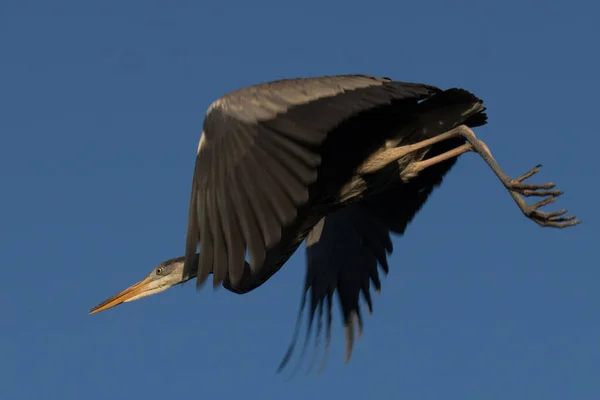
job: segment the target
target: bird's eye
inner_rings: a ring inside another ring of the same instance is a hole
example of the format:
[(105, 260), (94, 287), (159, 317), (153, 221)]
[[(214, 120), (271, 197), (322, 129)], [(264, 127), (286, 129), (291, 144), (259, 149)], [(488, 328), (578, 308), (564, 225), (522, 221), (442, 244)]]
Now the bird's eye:
[(159, 266), (156, 270), (156, 274), (159, 275), (161, 275), (163, 271), (164, 270), (160, 267)]

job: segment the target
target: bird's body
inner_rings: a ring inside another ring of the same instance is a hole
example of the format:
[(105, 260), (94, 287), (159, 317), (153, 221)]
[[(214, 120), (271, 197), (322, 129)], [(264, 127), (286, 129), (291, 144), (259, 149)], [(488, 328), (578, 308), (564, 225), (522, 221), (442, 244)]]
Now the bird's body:
[[(260, 286), (282, 267), (305, 240), (307, 245), (307, 271), (302, 311), (310, 288), (310, 324), (317, 314), (320, 332), (323, 307), (326, 302), (328, 335), (331, 325), (331, 302), (334, 291), (339, 295), (346, 328), (347, 360), (351, 354), (355, 326), (362, 329), (359, 306), (361, 292), (371, 310), (370, 285), (380, 290), (378, 266), (388, 273), (387, 255), (392, 251), (390, 233), (401, 234), (462, 153), (471, 151), (479, 154), (500, 179), (525, 215), (542, 226), (567, 227), (579, 222), (561, 212), (543, 213), (538, 208), (553, 201), (560, 193), (552, 190), (553, 184), (528, 184), (522, 182), (537, 172), (538, 167), (517, 179), (510, 179), (502, 171), (485, 145), (475, 137), (472, 128), (486, 124), (487, 118), (482, 100), (464, 89), (443, 90), (430, 85), (401, 82), (361, 75), (343, 75), (326, 77), (282, 80), (247, 87), (225, 95), (210, 106), (205, 118), (197, 155), (191, 193), (185, 256), (162, 262), (146, 279), (95, 307), (92, 312), (101, 311), (123, 302), (140, 298), (194, 278), (199, 286), (212, 274), (214, 286), (221, 284), (233, 293), (244, 294)], [(547, 200), (531, 205), (526, 204), (521, 196), (549, 196)]]
[[(340, 207), (386, 189), (391, 183), (402, 181), (402, 174), (410, 164), (427, 156), (428, 149), (408, 154), (397, 161), (372, 173), (362, 174), (357, 171), (373, 155), (384, 148), (412, 144), (452, 129), (485, 110), (478, 98), (466, 91), (457, 89), (444, 91), (429, 85), (400, 82), (363, 76), (343, 76), (296, 80), (284, 80), (249, 87), (226, 95), (210, 107), (205, 119), (203, 133), (204, 139), (199, 147), (189, 215), (186, 271), (198, 270), (199, 284), (212, 272), (214, 285), (224, 282), (226, 288), (242, 294), (263, 283), (285, 263), (320, 219)], [(190, 264), (199, 242), (201, 248), (199, 266)], [(202, 232), (209, 238), (208, 251), (202, 251)], [(485, 123), (485, 113), (473, 120), (479, 124)], [(452, 144), (456, 147), (465, 142), (457, 137)], [(290, 89), (291, 85), (302, 83), (301, 89)], [(250, 263), (243, 263), (248, 248)], [(454, 148), (445, 142), (444, 148)], [(250, 109), (241, 106), (250, 103)]]

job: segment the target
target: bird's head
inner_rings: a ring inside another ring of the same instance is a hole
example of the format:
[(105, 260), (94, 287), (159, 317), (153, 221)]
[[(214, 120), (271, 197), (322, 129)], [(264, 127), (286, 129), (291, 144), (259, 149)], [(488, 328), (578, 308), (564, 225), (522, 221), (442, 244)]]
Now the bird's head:
[(169, 259), (155, 267), (147, 277), (119, 293), (109, 298), (90, 310), (89, 313), (92, 314), (106, 310), (125, 302), (129, 302), (162, 292), (171, 287), (184, 282), (193, 277), (183, 278), (184, 266), (184, 257)]

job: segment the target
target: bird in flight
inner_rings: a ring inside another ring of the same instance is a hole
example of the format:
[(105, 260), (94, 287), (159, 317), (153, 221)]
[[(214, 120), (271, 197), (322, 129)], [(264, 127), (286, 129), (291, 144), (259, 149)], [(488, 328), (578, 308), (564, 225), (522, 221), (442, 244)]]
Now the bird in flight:
[[(206, 114), (196, 156), (189, 209), (185, 255), (162, 262), (146, 278), (89, 310), (95, 313), (154, 294), (195, 278), (198, 289), (212, 273), (213, 287), (221, 285), (233, 293), (245, 294), (261, 286), (282, 267), (302, 243), (306, 242), (307, 270), (296, 329), (291, 345), (279, 368), (288, 363), (297, 339), (303, 311), (308, 304), (309, 332), (316, 317), (318, 338), (325, 328), (326, 349), (331, 339), (332, 303), (336, 291), (340, 302), (345, 330), (346, 362), (350, 359), (356, 335), (360, 336), (363, 324), (359, 303), (362, 294), (368, 313), (372, 311), (371, 286), (377, 294), (381, 288), (379, 268), (387, 275), (389, 268), (387, 258), (392, 252), (391, 234), (402, 235), (408, 225), (462, 154), (469, 152), (477, 153), (495, 174), (526, 217), (543, 227), (566, 228), (581, 222), (563, 211), (541, 212), (541, 207), (553, 203), (561, 193), (553, 183), (536, 184), (525, 182), (539, 171), (539, 165), (514, 180), (505, 174), (484, 142), (478, 139), (473, 129), (487, 124), (484, 102), (467, 90), (456, 88), (444, 90), (427, 84), (403, 82), (363, 75), (340, 75), (277, 80), (247, 87), (228, 93), (211, 104)], [(525, 197), (541, 197), (540, 201), (528, 204)]]

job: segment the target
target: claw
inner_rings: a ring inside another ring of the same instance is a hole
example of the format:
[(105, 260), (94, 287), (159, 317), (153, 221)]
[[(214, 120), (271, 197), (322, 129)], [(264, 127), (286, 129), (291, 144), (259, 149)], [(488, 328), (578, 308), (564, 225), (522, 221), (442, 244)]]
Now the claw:
[(580, 224), (581, 222), (580, 220), (568, 221), (564, 221), (560, 222), (549, 220), (551, 221), (545, 220), (533, 220), (537, 223), (542, 226), (546, 226), (560, 228), (564, 228), (574, 226)]
[(532, 190), (547, 189), (551, 189), (555, 187), (555, 184), (551, 182), (550, 183), (540, 184), (531, 184), (519, 182), (515, 180), (513, 180), (510, 184), (510, 189), (515, 190)]
[(547, 190), (541, 191), (535, 190), (531, 190), (525, 189), (527, 190), (519, 190), (519, 193), (526, 197), (535, 196), (540, 197), (549, 196), (553, 196), (557, 197), (563, 194), (565, 192), (558, 190)]
[[(518, 178), (510, 180), (507, 185), (513, 196), (526, 216), (541, 226), (545, 226), (563, 228), (576, 225), (581, 222), (573, 216), (563, 216), (567, 213), (567, 209), (551, 212), (538, 211), (541, 208), (556, 201), (557, 197), (562, 195), (564, 192), (560, 190), (547, 190), (555, 187), (554, 183), (537, 184), (523, 183), (523, 181), (536, 174), (541, 169), (541, 163)], [(515, 196), (519, 195), (525, 197), (546, 197), (545, 199), (530, 205), (524, 202), (522, 198), (519, 201)]]
[(558, 211), (552, 212), (547, 212), (539, 213), (543, 215), (541, 216), (547, 219), (551, 219), (551, 218), (560, 216), (565, 214), (568, 211), (565, 209), (563, 209)]
[(538, 165), (527, 172), (518, 178), (514, 180), (515, 182), (520, 183), (532, 176), (536, 174), (540, 169), (542, 166), (542, 164), (538, 164)]
[(552, 203), (556, 201), (556, 197), (549, 197), (545, 199), (533, 204), (530, 206), (532, 210), (536, 210), (542, 207)]
[(571, 221), (571, 220), (575, 219), (575, 216), (568, 216), (566, 217), (550, 217), (549, 219), (550, 221), (561, 222)]

